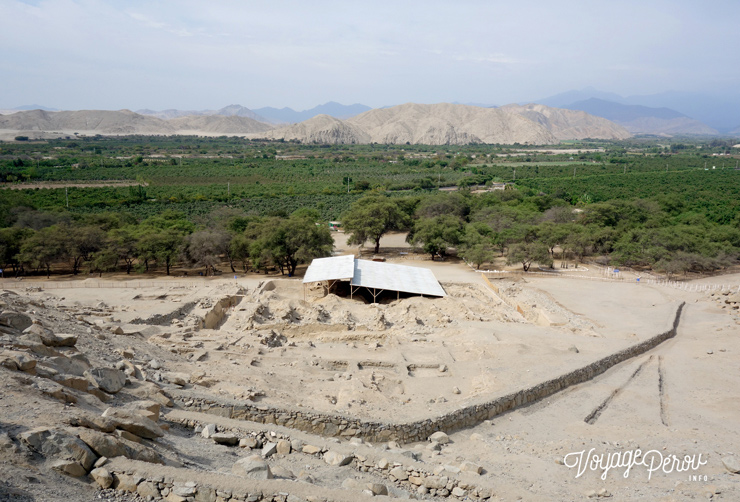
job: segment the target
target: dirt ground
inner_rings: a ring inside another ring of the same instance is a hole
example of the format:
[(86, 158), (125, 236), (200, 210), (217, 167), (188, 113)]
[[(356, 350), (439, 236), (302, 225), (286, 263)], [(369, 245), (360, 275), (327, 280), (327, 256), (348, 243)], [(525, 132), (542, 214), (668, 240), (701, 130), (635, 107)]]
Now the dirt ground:
[[(722, 460), (740, 455), (737, 425), (740, 414), (740, 316), (729, 300), (735, 291), (689, 292), (660, 285), (607, 281), (599, 267), (586, 267), (577, 274), (484, 277), (461, 262), (432, 262), (409, 253), (402, 234), (394, 234), (380, 242), (390, 262), (431, 268), (448, 295), (444, 298), (384, 297), (375, 305), (368, 296), (347, 297), (341, 287), (327, 295), (322, 287), (302, 285), (300, 279), (258, 275), (196, 280), (181, 278), (116, 281), (93, 279), (66, 282), (2, 281), (1, 310), (22, 312), (56, 333), (75, 333), (78, 338), (75, 348), (58, 351), (84, 354), (91, 366), (113, 367), (126, 358), (143, 373), (105, 404), (87, 398), (66, 404), (37, 390), (43, 387), (40, 377), (0, 367), (0, 436), (6, 432), (16, 451), (0, 467), (0, 500), (91, 500), (114, 495), (96, 491), (91, 483), (48, 470), (48, 460), (25, 448), (16, 438), (35, 425), (57, 425), (81, 410), (96, 412), (134, 400), (140, 393), (169, 388), (273, 406), (397, 423), (430, 418), (491, 399), (560, 375), (667, 330), (680, 303), (686, 302), (677, 336), (643, 355), (621, 363), (592, 380), (464, 430), (450, 433), (451, 442), (435, 452), (422, 443), (405, 445), (430, 472), (470, 461), (483, 467), (476, 483), (493, 489), (493, 500), (581, 500), (611, 496), (613, 500), (740, 500), (740, 475), (729, 473)], [(172, 423), (169, 433), (152, 444), (177, 468), (225, 473), (244, 452), (205, 441), (191, 430)], [(636, 465), (628, 475), (617, 465), (601, 480), (601, 469), (570, 465), (580, 452), (620, 456), (638, 449), (663, 456), (701, 456), (702, 465), (697, 470), (648, 473), (645, 466)], [(290, 455), (269, 460), (273, 466), (312, 473), (316, 490), (341, 488), (344, 479), (354, 476), (390, 486), (390, 496), (428, 498), (377, 476), (326, 465), (320, 460)], [(701, 279), (701, 284), (740, 284), (740, 275)], [(388, 445), (352, 445), (342, 440), (342, 446), (383, 454)], [(59, 368), (58, 358), (36, 355), (39, 367)], [(339, 252), (353, 252), (339, 232), (336, 236)], [(287, 432), (311, 441), (328, 441), (299, 431)], [(3, 335), (5, 349), (13, 348), (8, 335)]]

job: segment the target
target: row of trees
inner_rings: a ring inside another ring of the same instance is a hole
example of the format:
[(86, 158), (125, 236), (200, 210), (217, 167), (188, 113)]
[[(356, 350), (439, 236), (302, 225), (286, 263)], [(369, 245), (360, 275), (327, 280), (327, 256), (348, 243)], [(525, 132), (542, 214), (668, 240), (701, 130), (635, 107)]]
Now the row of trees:
[(233, 273), (237, 270), (266, 270), (272, 266), (289, 275), (294, 274), (297, 266), (316, 257), (330, 256), (334, 242), (327, 227), (316, 225), (317, 212), (308, 210), (300, 210), (286, 217), (252, 217), (227, 211), (213, 213), (198, 225), (186, 219), (182, 213), (169, 211), (139, 222), (130, 217), (109, 213), (74, 218), (68, 213), (45, 213), (31, 210), (20, 212), (14, 226), (0, 229), (0, 262), (6, 273), (21, 275), (31, 271), (51, 274), (52, 268), (66, 265), (75, 275), (83, 271), (100, 274), (121, 269), (129, 273), (133, 270), (148, 271), (153, 267), (161, 267), (168, 276), (174, 265), (203, 267), (205, 275), (215, 274), (220, 263), (227, 260)]
[(526, 196), (521, 191), (503, 191), (479, 196), (462, 193), (438, 194), (415, 198), (393, 199), (378, 195), (363, 198), (354, 203), (343, 219), (344, 228), (349, 234), (348, 244), (359, 244), (370, 240), (378, 253), (381, 237), (390, 230), (409, 230), (408, 241), (433, 257), (443, 257), (454, 247), (459, 255), (479, 268), (501, 255), (510, 264), (520, 264), (525, 271), (534, 263), (552, 267), (556, 259), (582, 261), (591, 255), (606, 264), (648, 267), (670, 274), (692, 271), (707, 272), (735, 265), (740, 252), (740, 215), (730, 224), (723, 225), (712, 222), (705, 214), (681, 211), (669, 197), (656, 200), (635, 199), (630, 201), (617, 200), (587, 205), (583, 208), (575, 208), (564, 201), (543, 194)]

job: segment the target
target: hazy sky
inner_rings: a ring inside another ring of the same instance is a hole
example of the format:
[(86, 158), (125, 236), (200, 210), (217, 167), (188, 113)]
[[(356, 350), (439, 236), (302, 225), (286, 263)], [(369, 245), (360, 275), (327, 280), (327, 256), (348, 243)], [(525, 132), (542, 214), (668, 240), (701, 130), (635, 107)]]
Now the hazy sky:
[(0, 0), (0, 108), (37, 104), (66, 109), (207, 109), (238, 103), (250, 108), (288, 106), (300, 110), (331, 100), (347, 104), (359, 102), (373, 107), (404, 103), (471, 102), (497, 104), (531, 100), (588, 86), (625, 95), (655, 93), (669, 90), (740, 93), (739, 31), (740, 0), (616, 0), (560, 1), (494, 0), (354, 1), (302, 0), (222, 1)]

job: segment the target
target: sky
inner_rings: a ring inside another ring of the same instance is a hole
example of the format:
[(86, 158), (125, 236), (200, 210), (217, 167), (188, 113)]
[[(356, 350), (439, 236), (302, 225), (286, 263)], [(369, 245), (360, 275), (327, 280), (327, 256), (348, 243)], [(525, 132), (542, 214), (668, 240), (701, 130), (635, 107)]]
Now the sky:
[(426, 103), (450, 102), (496, 104), (531, 101), (570, 90), (591, 87), (623, 95), (650, 94), (672, 90), (737, 95), (740, 91), (740, 65), (738, 60), (740, 4), (737, 0), (621, 0), (617, 1), (433, 0), (192, 1), (34, 0), (0, 0), (0, 109), (35, 104), (62, 109), (217, 109), (233, 103), (255, 109), (266, 106), (306, 109), (328, 101), (377, 107), (411, 102)]

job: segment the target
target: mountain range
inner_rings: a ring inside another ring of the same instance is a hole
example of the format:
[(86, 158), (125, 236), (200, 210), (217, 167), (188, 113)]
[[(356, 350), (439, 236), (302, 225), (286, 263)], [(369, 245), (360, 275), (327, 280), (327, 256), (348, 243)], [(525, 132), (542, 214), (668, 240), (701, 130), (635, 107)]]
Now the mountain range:
[(24, 135), (35, 138), (79, 134), (131, 135), (136, 134), (237, 135), (255, 138), (285, 139), (311, 143), (352, 144), (356, 143), (415, 144), (467, 144), (471, 143), (526, 144), (554, 144), (560, 140), (589, 138), (622, 139), (629, 137), (630, 133), (620, 126), (602, 118), (592, 116), (584, 112), (552, 108), (541, 105), (511, 105), (500, 108), (484, 108), (464, 105), (446, 104), (408, 104), (380, 109), (372, 109), (345, 120), (323, 114), (315, 116), (305, 121), (281, 127), (258, 121), (244, 115), (244, 111), (235, 106), (230, 107), (231, 115), (209, 114), (177, 116), (168, 120), (127, 110), (113, 111), (94, 110), (50, 112), (41, 110), (24, 111), (0, 116), (0, 132), (6, 138)]
[[(581, 90), (574, 90), (535, 100), (535, 102), (553, 107), (579, 109), (589, 106), (590, 113), (604, 113), (603, 117), (608, 118), (613, 111), (600, 110), (594, 107), (594, 103), (584, 106), (582, 102), (594, 99), (612, 103), (612, 107), (617, 104), (627, 106), (642, 106), (640, 119), (661, 119), (649, 127), (651, 120), (643, 120), (643, 125), (621, 123), (629, 129), (637, 127), (640, 133), (657, 134), (727, 134), (740, 127), (740, 101), (731, 99), (698, 93), (671, 91), (649, 95), (637, 95), (624, 97), (615, 93), (605, 92), (589, 87)], [(666, 108), (679, 115), (667, 120), (682, 119), (683, 125), (677, 120), (673, 124), (666, 122), (667, 118), (663, 115)], [(686, 117), (697, 122), (688, 122)], [(632, 108), (631, 113), (638, 111)], [(636, 120), (638, 116), (631, 119)]]

